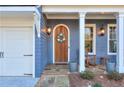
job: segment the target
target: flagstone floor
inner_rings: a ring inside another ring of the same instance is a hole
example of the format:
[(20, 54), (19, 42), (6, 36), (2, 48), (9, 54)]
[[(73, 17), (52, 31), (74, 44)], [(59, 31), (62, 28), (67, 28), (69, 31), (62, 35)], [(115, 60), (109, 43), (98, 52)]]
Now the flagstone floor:
[(69, 87), (69, 80), (68, 73), (69, 75), (68, 66), (66, 65), (48, 65), (45, 69), (40, 79), (36, 85), (36, 87)]

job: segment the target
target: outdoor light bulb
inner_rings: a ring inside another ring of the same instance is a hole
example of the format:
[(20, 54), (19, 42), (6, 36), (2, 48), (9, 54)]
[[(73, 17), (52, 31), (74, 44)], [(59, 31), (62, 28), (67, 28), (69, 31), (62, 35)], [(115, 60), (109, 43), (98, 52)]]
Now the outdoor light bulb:
[(104, 34), (105, 30), (103, 29), (102, 28), (101, 33)]
[(100, 36), (104, 36), (105, 32), (105, 30), (102, 24), (102, 28), (101, 26), (99, 33)]
[(51, 33), (51, 28), (49, 28), (47, 29), (48, 33)]

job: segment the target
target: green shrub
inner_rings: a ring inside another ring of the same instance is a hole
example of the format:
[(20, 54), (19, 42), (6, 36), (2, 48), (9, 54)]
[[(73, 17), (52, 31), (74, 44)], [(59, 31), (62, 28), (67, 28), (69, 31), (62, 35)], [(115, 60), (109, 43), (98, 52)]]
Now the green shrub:
[(122, 75), (117, 72), (113, 71), (113, 72), (107, 74), (108, 79), (117, 81), (122, 79), (124, 77)]
[(93, 79), (95, 75), (94, 74), (93, 72), (89, 71), (85, 71), (80, 73), (81, 78), (89, 80)]
[(91, 86), (95, 87), (102, 87), (102, 84), (100, 83), (95, 83), (95, 84)]

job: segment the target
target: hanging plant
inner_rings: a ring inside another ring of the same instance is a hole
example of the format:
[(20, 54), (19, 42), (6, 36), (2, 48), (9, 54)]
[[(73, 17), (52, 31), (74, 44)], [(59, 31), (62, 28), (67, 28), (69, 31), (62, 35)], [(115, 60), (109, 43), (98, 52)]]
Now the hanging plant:
[(65, 37), (63, 33), (59, 33), (57, 36), (57, 42), (62, 43), (66, 40)]

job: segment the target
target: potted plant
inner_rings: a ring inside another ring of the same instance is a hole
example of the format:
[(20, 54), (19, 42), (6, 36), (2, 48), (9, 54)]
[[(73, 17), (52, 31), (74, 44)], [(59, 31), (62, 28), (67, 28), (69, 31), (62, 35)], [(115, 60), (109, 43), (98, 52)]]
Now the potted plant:
[[(109, 59), (106, 65), (106, 69), (108, 73), (114, 72), (116, 69), (116, 62), (112, 59), (114, 58), (110, 58), (110, 61)], [(111, 46), (113, 52), (116, 52), (116, 49), (114, 44), (112, 44), (112, 48)]]
[(75, 61), (71, 61), (70, 60), (69, 65), (70, 72), (77, 72), (78, 70), (78, 63)]
[(108, 73), (110, 73), (114, 71), (115, 71), (116, 66), (114, 62), (110, 61), (106, 63), (106, 69)]

